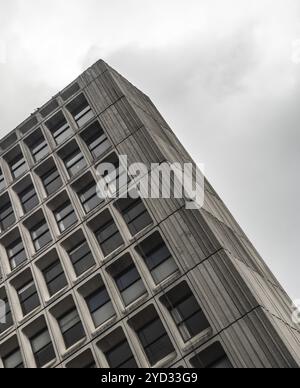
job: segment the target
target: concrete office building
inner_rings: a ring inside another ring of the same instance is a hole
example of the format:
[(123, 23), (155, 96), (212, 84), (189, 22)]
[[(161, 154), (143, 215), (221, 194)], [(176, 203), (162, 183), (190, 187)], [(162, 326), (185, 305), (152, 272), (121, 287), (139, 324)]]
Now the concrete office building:
[(118, 164), (118, 155), (128, 155), (129, 163), (191, 162), (190, 157), (149, 99), (104, 62), (99, 61), (0, 142), (0, 262), (1, 266), (0, 299), (7, 304), (0, 323), (0, 368), (26, 367), (81, 368), (97, 367), (126, 368), (142, 367), (187, 368), (299, 367), (300, 363), (300, 330), (292, 321), (292, 303), (209, 183), (205, 184), (205, 204), (201, 210), (186, 210), (184, 200), (132, 199), (109, 199), (102, 201), (96, 194), (97, 166), (104, 161)]

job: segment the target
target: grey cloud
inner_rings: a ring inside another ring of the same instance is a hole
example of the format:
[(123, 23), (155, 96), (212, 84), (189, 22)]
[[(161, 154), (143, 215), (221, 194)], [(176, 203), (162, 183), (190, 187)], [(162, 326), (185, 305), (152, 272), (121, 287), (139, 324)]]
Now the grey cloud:
[[(300, 112), (298, 108), (299, 94), (298, 89), (290, 90), (279, 98), (264, 91), (264, 83), (261, 84), (261, 94), (259, 99), (253, 99), (249, 90), (263, 61), (260, 48), (256, 41), (252, 28), (241, 29), (234, 35), (208, 45), (199, 41), (193, 41), (166, 50), (158, 49), (146, 50), (130, 46), (116, 52), (108, 58), (109, 62), (115, 65), (141, 88), (147, 91), (160, 108), (170, 120), (175, 131), (197, 160), (206, 164), (208, 176), (212, 181), (268, 263), (284, 285), (295, 298), (300, 294), (297, 277), (300, 267), (294, 253), (298, 248), (298, 238), (300, 230), (300, 222), (292, 219), (299, 208), (298, 202), (300, 187), (296, 180), (300, 157), (298, 150)], [(300, 81), (300, 74), (296, 80)]]
[[(171, 9), (161, 6), (158, 13), (155, 3), (130, 0), (127, 4), (116, 2), (70, 0), (69, 4), (52, 1), (49, 20), (42, 20), (50, 3), (39, 0), (26, 0), (26, 16), (20, 13), (20, 0), (11, 0), (0, 4), (0, 34), (8, 44), (9, 63), (0, 66), (0, 136), (2, 136), (28, 116), (36, 108), (58, 91), (58, 82), (63, 87), (77, 71), (82, 70), (99, 58), (103, 58), (149, 95), (196, 160), (205, 163), (207, 175), (273, 270), (293, 297), (300, 298), (299, 280), (300, 264), (298, 259), (300, 223), (298, 218), (300, 186), (298, 180), (299, 153), (298, 148), (300, 111), (298, 107), (300, 84), (300, 67), (290, 63), (291, 40), (300, 37), (299, 2), (292, 0), (228, 1), (224, 7), (224, 1), (192, 1), (188, 10), (185, 2), (177, 0), (169, 1)], [(190, 26), (189, 9), (199, 13), (193, 20), (196, 25)], [(155, 28), (163, 32), (162, 41), (167, 38), (167, 43), (159, 43)], [(178, 18), (179, 35), (176, 24), (167, 24), (171, 17)], [(43, 37), (42, 42), (33, 40), (40, 31)], [(207, 28), (198, 28), (204, 23), (208, 17)], [(172, 31), (164, 29), (165, 22)], [(181, 18), (180, 9), (186, 10)]]
[[(1, 90), (6, 92), (0, 94), (0, 112), (2, 112), (0, 124), (0, 137), (12, 130), (32, 113), (37, 108), (49, 99), (55, 93), (55, 89), (52, 88), (50, 84), (35, 77), (37, 66), (27, 57), (25, 52), (20, 45), (17, 39), (11, 36), (7, 40), (7, 63), (0, 64), (0, 78)], [(11, 49), (13, 46), (14, 50), (18, 46), (19, 57), (14, 60)]]

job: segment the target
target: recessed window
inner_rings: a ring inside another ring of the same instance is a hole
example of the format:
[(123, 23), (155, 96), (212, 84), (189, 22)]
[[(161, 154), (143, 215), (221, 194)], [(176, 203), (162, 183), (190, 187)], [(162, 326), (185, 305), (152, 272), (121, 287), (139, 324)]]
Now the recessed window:
[(152, 367), (157, 363), (162, 360), (170, 354), (174, 352), (175, 350), (163, 324), (153, 305), (140, 313), (130, 321), (136, 332), (147, 357)]
[(128, 306), (140, 298), (147, 293), (145, 286), (141, 277), (130, 255), (126, 255), (109, 267), (108, 271), (113, 277), (121, 296), (125, 306)]
[(103, 130), (100, 125), (98, 121), (96, 121), (85, 130), (81, 135), (81, 136), (85, 142), (94, 159), (97, 159), (104, 155), (111, 146), (111, 144)]
[(68, 100), (70, 98), (74, 95), (80, 90), (80, 85), (79, 87), (78, 83), (75, 83), (65, 89), (61, 94), (62, 97), (64, 101)]
[(43, 273), (47, 286), (50, 296), (52, 296), (56, 294), (61, 290), (67, 286), (67, 280), (63, 269), (61, 263), (59, 259), (57, 259), (57, 260), (45, 269), (44, 269)]
[(162, 299), (162, 301), (168, 309), (184, 341), (186, 342), (190, 340), (194, 337), (208, 329), (209, 329), (210, 325), (200, 306), (195, 297), (186, 283), (182, 283), (167, 293)]
[(37, 368), (41, 368), (45, 366), (49, 363), (56, 358), (55, 352), (53, 346), (48, 329), (44, 328), (43, 330), (30, 339), (32, 349), (36, 364)]
[(19, 147), (17, 147), (7, 155), (6, 154), (5, 158), (10, 168), (11, 173), (13, 178), (16, 179), (22, 176), (28, 169), (27, 163), (21, 150)]
[(37, 162), (41, 161), (41, 160), (47, 156), (49, 152), (49, 148), (46, 140), (41, 130), (38, 130), (28, 137), (25, 141), (26, 144), (29, 149), (30, 152), (34, 161)]
[(8, 195), (9, 194), (6, 194), (0, 198), (0, 227), (2, 232), (6, 231), (8, 229), (14, 224), (16, 220), (12, 204)]
[(56, 192), (63, 186), (63, 182), (60, 175), (58, 170), (52, 158), (50, 158), (37, 169), (36, 172), (40, 178), (45, 190), (46, 194), (50, 196)]
[(98, 195), (97, 185), (93, 177), (88, 173), (78, 180), (73, 186), (84, 209), (85, 213), (89, 213), (102, 203), (103, 199)]
[(18, 267), (26, 261), (27, 261), (27, 257), (23, 243), (23, 242), (19, 234), (15, 237), (17, 238), (11, 242), (6, 248), (7, 254), (10, 264), (12, 270), (16, 269)]
[(7, 356), (3, 357), (3, 364), (5, 369), (23, 369), (24, 367), (24, 365), (22, 355), (19, 347), (17, 348), (16, 348), (10, 353)]
[(17, 291), (22, 311), (24, 316), (28, 315), (30, 313), (38, 307), (40, 306), (40, 302), (35, 283), (33, 279), (32, 279), (19, 289)]
[(60, 232), (64, 232), (65, 231), (75, 224), (78, 220), (75, 212), (70, 200), (68, 200), (65, 202), (56, 209), (53, 212)]
[(52, 100), (52, 101), (45, 106), (40, 110), (40, 114), (45, 118), (46, 117), (52, 113), (55, 112), (53, 111), (59, 107), (59, 104), (57, 100), (55, 99)]
[(70, 177), (73, 177), (82, 171), (87, 165), (86, 161), (83, 154), (78, 146), (76, 142), (71, 142), (64, 148), (59, 152), (59, 155), (63, 162), (67, 170)]
[(173, 274), (179, 271), (179, 269), (170, 252), (168, 248), (162, 238), (160, 233), (156, 232), (141, 243), (137, 248), (138, 253), (142, 256), (156, 284), (159, 284), (168, 278)]
[[(26, 122), (19, 127), (19, 131), (24, 135), (28, 132), (39, 123), (38, 122), (36, 115), (32, 115)], [(15, 142), (17, 140), (16, 138)]]
[(19, 198), (24, 214), (28, 213), (32, 210), (39, 204), (39, 200), (34, 186), (30, 177), (28, 176), (14, 188)]
[(120, 212), (124, 219), (127, 225), (132, 236), (134, 236), (153, 223), (153, 222), (143, 202), (140, 198), (135, 199), (129, 198), (122, 198), (116, 202), (116, 207)]
[(191, 359), (191, 363), (194, 368), (201, 369), (232, 369), (233, 367), (225, 352), (220, 343), (215, 343), (209, 347), (202, 352), (198, 354), (198, 355)]
[(0, 334), (4, 333), (7, 330), (13, 325), (13, 321), (12, 316), (10, 304), (6, 293), (5, 288), (4, 288), (0, 290), (1, 309), (0, 310)]
[(71, 347), (85, 337), (84, 329), (76, 308), (74, 307), (65, 314), (58, 319), (59, 324), (60, 328), (64, 341), (65, 345), (67, 349)]
[(137, 363), (135, 359), (127, 339), (122, 329), (119, 328), (99, 342), (98, 345), (99, 347), (104, 354), (106, 358), (108, 364), (111, 369), (137, 369), (138, 367)]
[(73, 133), (73, 132), (63, 113), (59, 112), (46, 122), (46, 125), (52, 134), (53, 137), (57, 145), (61, 144), (74, 134)]
[(96, 237), (104, 255), (107, 256), (112, 253), (123, 245), (124, 243), (123, 239), (115, 222), (111, 215), (110, 211), (107, 210), (99, 215), (96, 219), (92, 221), (91, 225), (94, 230)]
[(59, 173), (57, 169), (58, 168), (53, 168), (46, 174), (42, 177), (45, 189), (48, 195), (50, 195), (57, 191), (61, 186), (62, 185), (62, 181)]
[(81, 231), (74, 235), (69, 238), (64, 244), (66, 250), (70, 259), (77, 277), (81, 276), (90, 269), (94, 267), (96, 263), (88, 243), (85, 238)]
[(93, 118), (94, 118), (94, 114), (84, 95), (80, 94), (79, 96), (75, 98), (72, 102), (68, 104), (67, 109), (69, 110), (73, 117), (79, 127), (82, 127), (87, 123)]
[(88, 350), (78, 356), (66, 365), (67, 368), (70, 369), (96, 369), (97, 367), (95, 360), (91, 351), (92, 350)]
[(37, 220), (31, 219), (34, 221), (34, 225), (30, 227), (30, 233), (35, 250), (37, 252), (39, 251), (49, 244), (52, 240), (51, 232), (50, 231), (47, 222), (44, 217), (40, 214)]
[(99, 327), (116, 315), (114, 308), (109, 295), (103, 282), (100, 276), (95, 277), (90, 283), (91, 292), (90, 290), (87, 295), (84, 294), (85, 299), (95, 327)]

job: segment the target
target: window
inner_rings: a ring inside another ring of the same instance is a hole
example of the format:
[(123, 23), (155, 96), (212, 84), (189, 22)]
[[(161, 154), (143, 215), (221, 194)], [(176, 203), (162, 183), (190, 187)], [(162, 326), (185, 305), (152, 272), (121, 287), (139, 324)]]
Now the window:
[(25, 214), (29, 212), (35, 208), (39, 203), (39, 199), (38, 198), (34, 187), (32, 183), (19, 193), (19, 197), (23, 210)]
[(105, 353), (106, 358), (110, 368), (115, 369), (131, 369), (129, 368), (137, 369), (138, 367), (136, 361), (134, 357), (131, 349), (126, 338), (124, 336), (124, 340), (120, 342), (115, 346), (106, 352)]
[(68, 123), (63, 113), (59, 112), (50, 119), (47, 121), (46, 125), (51, 132), (54, 139), (57, 145), (61, 144), (66, 140), (73, 135), (73, 132)]
[(233, 367), (231, 363), (223, 349), (220, 343), (215, 343), (209, 347), (201, 353), (199, 354), (191, 360), (191, 363), (194, 368), (203, 369), (232, 369)]
[(202, 332), (206, 330), (210, 327), (209, 323), (198, 303), (195, 297), (186, 283), (183, 283), (171, 290), (166, 296), (162, 298), (163, 303), (164, 303), (170, 312), (174, 321), (175, 322), (182, 337), (185, 342), (189, 341), (191, 339)]
[(129, 344), (122, 328), (118, 326), (118, 328), (98, 342), (97, 345), (105, 356), (108, 364), (110, 368), (115, 369), (137, 369), (138, 367), (137, 363), (133, 355), (131, 348)]
[(23, 369), (24, 367), (24, 365), (21, 352), (19, 348), (17, 348), (8, 355), (3, 358), (3, 364), (5, 369)]
[(80, 85), (79, 87), (78, 83), (74, 83), (66, 89), (61, 93), (61, 96), (63, 99), (65, 101), (72, 97), (74, 94), (80, 90)]
[(65, 366), (69, 369), (95, 369), (98, 367), (97, 366), (92, 353), (91, 350), (88, 350), (78, 356)]
[(27, 164), (24, 157), (22, 153), (21, 152), (9, 163), (10, 167), (13, 178), (17, 179), (27, 171)]
[(8, 229), (14, 224), (16, 220), (11, 202), (8, 195), (7, 194), (0, 198), (0, 204), (1, 202), (0, 209), (0, 227), (2, 232), (7, 230)]
[(23, 243), (21, 237), (19, 237), (14, 241), (6, 248), (9, 261), (10, 261), (10, 265), (12, 270), (16, 269), (18, 267), (27, 260), (27, 258)]
[(41, 109), (40, 108), (40, 113), (43, 117), (44, 118), (48, 116), (53, 112), (59, 107), (59, 104), (57, 100), (55, 99), (53, 99), (53, 100)]
[(171, 341), (154, 307), (150, 306), (145, 310), (140, 313), (135, 317), (131, 320), (131, 324), (135, 330), (144, 349), (146, 355), (152, 367), (153, 366), (166, 357), (175, 351)]
[(159, 284), (175, 273), (179, 270), (177, 265), (172, 257), (171, 253), (162, 239), (160, 234), (157, 232), (148, 238), (140, 244), (137, 248), (138, 251), (145, 261), (147, 266), (150, 271), (153, 278), (156, 284)]
[(59, 152), (59, 155), (63, 161), (66, 168), (70, 177), (73, 177), (82, 171), (87, 165), (87, 164), (83, 155), (76, 142), (70, 142), (64, 149)]
[(59, 173), (56, 167), (52, 166), (50, 170), (45, 173), (41, 178), (42, 181), (47, 195), (51, 195), (56, 192), (59, 188), (61, 188), (63, 183)]
[(24, 316), (26, 316), (38, 307), (40, 306), (40, 302), (36, 287), (33, 279), (24, 286), (17, 291), (20, 303), (22, 310)]
[(99, 219), (100, 225), (99, 229), (96, 230), (95, 234), (103, 252), (104, 256), (107, 256), (116, 250), (124, 244), (122, 237), (109, 211), (105, 211), (100, 215)]
[(156, 319), (146, 325), (138, 331), (138, 335), (141, 342), (144, 348), (146, 354), (149, 360), (151, 365), (154, 365), (169, 354), (174, 350), (172, 345), (163, 325), (158, 317)]
[(78, 245), (74, 245), (74, 246), (68, 253), (75, 271), (76, 275), (79, 277), (91, 268), (95, 266), (95, 261), (89, 246), (86, 240), (84, 238), (83, 240), (79, 240)]
[(85, 142), (89, 149), (94, 159), (96, 159), (100, 157), (105, 154), (105, 153), (111, 146), (110, 142), (105, 134), (98, 121), (96, 121), (85, 130), (81, 135), (81, 136)]
[(87, 297), (86, 298), (86, 302), (93, 320), (95, 327), (99, 327), (110, 319), (115, 316), (115, 311), (108, 293), (104, 285), (97, 290)]
[(128, 306), (145, 294), (147, 294), (147, 291), (139, 273), (130, 255), (126, 255), (120, 259), (116, 262), (108, 269), (115, 281), (125, 306)]
[(125, 270), (120, 275), (116, 277), (116, 283), (121, 294), (124, 302), (126, 306), (130, 304), (140, 297), (145, 294), (146, 290), (142, 280), (134, 264), (133, 264)]
[(59, 259), (53, 263), (44, 270), (43, 273), (47, 286), (50, 296), (54, 295), (67, 286), (67, 280), (60, 261)]
[(59, 319), (59, 325), (62, 333), (66, 348), (68, 349), (85, 337), (85, 332), (76, 308), (74, 308), (67, 313)]
[(48, 329), (44, 329), (38, 334), (31, 338), (31, 341), (30, 339), (32, 349), (37, 367), (41, 368), (45, 366), (50, 362), (56, 358), (55, 352), (53, 346), (49, 333)]
[(45, 219), (43, 219), (40, 221), (30, 229), (30, 232), (35, 250), (38, 251), (45, 247), (47, 245), (52, 241), (52, 237), (49, 228)]
[(115, 204), (122, 215), (129, 229), (130, 233), (134, 236), (151, 224), (152, 224), (152, 220), (144, 204), (140, 198), (134, 199), (129, 198), (125, 199), (121, 199)]
[(74, 209), (70, 201), (69, 200), (66, 202), (57, 209), (54, 212), (55, 218), (57, 222), (60, 232), (64, 232), (77, 222), (77, 217), (75, 213)]
[(86, 213), (88, 213), (93, 210), (104, 201), (98, 196), (97, 187), (95, 180), (91, 177), (85, 176), (84, 179), (86, 180), (85, 184), (82, 184), (80, 189), (77, 194), (84, 209)]
[(34, 161), (37, 162), (41, 161), (42, 159), (48, 155), (49, 151), (48, 145), (46, 140), (45, 140), (44, 136), (41, 131), (42, 130), (38, 130), (25, 140), (25, 142), (27, 145), (30, 151)]
[(8, 298), (4, 289), (0, 292), (1, 305), (0, 303), (0, 334), (4, 333), (7, 330), (13, 325), (13, 321), (12, 316), (10, 304), (8, 300)]
[(81, 94), (73, 100), (70, 104), (68, 104), (67, 108), (70, 112), (74, 118), (78, 126), (81, 127), (85, 125), (88, 122), (94, 117), (94, 114), (85, 97), (83, 94)]
[(3, 173), (1, 169), (0, 172), (0, 191), (4, 190), (6, 187), (5, 179)]

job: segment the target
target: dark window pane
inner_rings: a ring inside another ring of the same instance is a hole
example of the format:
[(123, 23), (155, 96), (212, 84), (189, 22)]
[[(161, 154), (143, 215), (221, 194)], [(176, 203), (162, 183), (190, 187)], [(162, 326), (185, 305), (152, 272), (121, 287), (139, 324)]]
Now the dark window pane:
[(155, 233), (147, 239), (140, 244), (137, 249), (140, 254), (144, 259), (149, 269), (156, 284), (159, 284), (168, 278), (179, 270), (177, 265), (170, 252), (159, 233)]
[(19, 194), (19, 196), (24, 212), (25, 213), (29, 212), (36, 207), (39, 203), (39, 202), (35, 189), (33, 185), (30, 185), (23, 191)]
[(85, 334), (84, 329), (77, 311), (78, 310), (74, 309), (69, 312), (59, 319), (59, 323), (62, 334), (64, 339), (65, 345), (67, 349), (69, 348), (79, 341), (85, 337)]
[(160, 319), (157, 317), (155, 320), (148, 324), (143, 328), (138, 331), (138, 335), (143, 346), (147, 356), (152, 366), (161, 360), (174, 351), (174, 348)]
[(60, 207), (55, 211), (55, 217), (58, 224), (58, 226), (61, 232), (63, 232), (68, 229), (78, 221), (74, 210), (72, 204), (68, 201)]
[(222, 347), (219, 343), (216, 343), (211, 346), (195, 357), (191, 361), (191, 363), (194, 368), (203, 369), (229, 369), (233, 368), (231, 363), (224, 351)]
[(109, 351), (105, 353), (110, 368), (117, 369), (127, 369), (131, 368), (135, 369), (138, 368), (137, 364), (134, 358), (133, 354), (129, 345), (126, 339), (125, 340)]
[(12, 271), (13, 270), (19, 266), (26, 261), (27, 261), (27, 258), (23, 243), (21, 239), (22, 238), (20, 238), (15, 241), (7, 248), (7, 252), (11, 267)]
[(61, 290), (67, 285), (67, 281), (62, 267), (60, 261), (58, 260), (50, 266), (45, 270), (44, 269), (44, 274), (50, 296), (54, 295)]
[(34, 281), (32, 281), (22, 288), (18, 290), (18, 294), (23, 314), (25, 316), (27, 315), (38, 307), (40, 306), (40, 302), (39, 298)]
[(5, 370), (6, 369), (20, 369), (24, 368), (23, 358), (22, 357), (20, 349), (17, 349), (15, 350), (7, 356), (3, 358), (3, 362)]
[(76, 247), (71, 251), (69, 253), (70, 258), (74, 267), (75, 272), (77, 276), (80, 276), (95, 265), (95, 261), (87, 242), (83, 241)]
[(55, 168), (52, 169), (42, 177), (42, 180), (46, 191), (48, 195), (50, 195), (57, 191), (58, 189), (62, 187), (62, 180), (57, 169)]
[(143, 202), (139, 199), (132, 199), (121, 199), (116, 203), (132, 235), (134, 236), (141, 231), (151, 224), (152, 224), (152, 220)]
[(46, 365), (51, 361), (55, 359), (56, 357), (52, 343), (49, 333), (47, 329), (45, 329), (30, 340), (37, 367), (41, 368)]
[(107, 256), (124, 244), (123, 240), (121, 235), (112, 217), (110, 215), (110, 218), (108, 222), (104, 225), (96, 232), (96, 236), (98, 241), (105, 256)]

